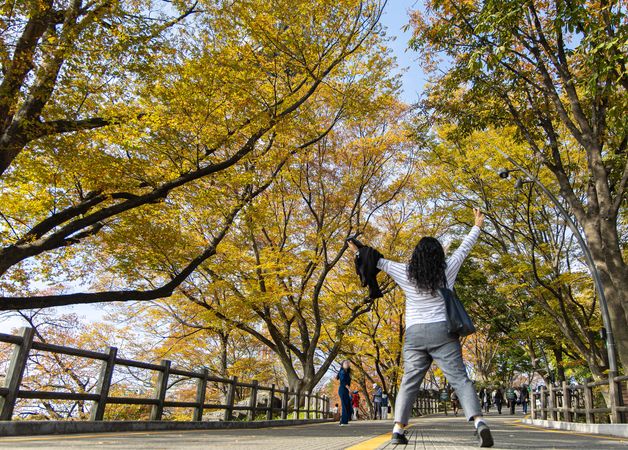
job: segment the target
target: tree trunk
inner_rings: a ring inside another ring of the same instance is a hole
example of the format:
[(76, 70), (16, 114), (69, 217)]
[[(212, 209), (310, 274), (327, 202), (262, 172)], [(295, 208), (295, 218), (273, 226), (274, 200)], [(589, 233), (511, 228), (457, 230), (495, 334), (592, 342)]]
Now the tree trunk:
[[(601, 231), (592, 221), (588, 221), (583, 228), (597, 269), (601, 278), (605, 296), (607, 300), (611, 324), (616, 344), (619, 359), (624, 369), (628, 367), (628, 309), (627, 304), (628, 300), (626, 292), (628, 292), (628, 271), (621, 255), (621, 251), (617, 241), (611, 232), (611, 236), (604, 236)], [(610, 232), (606, 226), (606, 232)]]
[(566, 380), (565, 371), (563, 361), (563, 353), (562, 348), (558, 347), (551, 348), (552, 349), (556, 362), (556, 371), (557, 381), (561, 383)]

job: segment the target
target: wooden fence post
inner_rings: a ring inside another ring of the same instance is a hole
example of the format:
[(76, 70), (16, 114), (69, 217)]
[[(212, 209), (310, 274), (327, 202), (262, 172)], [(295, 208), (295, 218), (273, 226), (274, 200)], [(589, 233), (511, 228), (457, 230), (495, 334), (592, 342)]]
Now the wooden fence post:
[(233, 418), (233, 409), (235, 401), (236, 391), (238, 379), (236, 376), (231, 377), (227, 391), (226, 405), (223, 417), (223, 421), (231, 421)]
[(258, 394), (258, 381), (253, 379), (252, 383), (253, 387), (252, 386), (249, 399), (249, 403), (248, 418), (250, 421), (254, 421), (256, 416), (257, 392)]
[(112, 378), (115, 366), (115, 360), (117, 356), (117, 347), (109, 347), (107, 359), (103, 361), (100, 372), (95, 392), (101, 397), (96, 401), (91, 410), (90, 415), (90, 421), (103, 421), (105, 409), (109, 394)]
[(610, 414), (611, 423), (617, 424), (622, 422), (621, 418), (621, 414), (617, 408), (621, 406), (621, 401), (620, 397), (621, 393), (620, 387), (615, 380), (617, 373), (609, 370), (608, 374), (609, 392), (611, 413)]
[(551, 408), (550, 414), (551, 420), (556, 421), (557, 421), (557, 407), (556, 390), (553, 384), (550, 384), (549, 390), (550, 402), (549, 401), (550, 405), (549, 407)]
[(319, 418), (324, 419), (326, 418), (325, 413), (325, 399), (326, 397), (323, 393), (320, 398), (320, 414)]
[(325, 418), (330, 418), (331, 402), (331, 398), (326, 395), (324, 397), (325, 401), (324, 406)]
[(546, 386), (542, 386), (540, 396), (541, 394), (541, 419), (543, 420), (547, 420), (547, 403)]
[(530, 407), (531, 419), (535, 420), (536, 418), (537, 420), (537, 415), (536, 402), (537, 394), (533, 389), (530, 396)]
[(299, 419), (300, 411), (300, 402), (301, 396), (299, 392), (296, 392), (294, 398), (295, 399), (294, 404), (294, 419)]
[(6, 374), (5, 385), (9, 392), (3, 397), (0, 396), (0, 420), (11, 420), (15, 406), (19, 390), (27, 363), (34, 335), (34, 330), (29, 327), (22, 327), (19, 332), (22, 338), (22, 342), (15, 345), (13, 351)]
[(274, 402), (275, 384), (271, 384), (271, 389), (269, 392), (269, 400), (267, 413), (266, 418), (268, 420), (273, 420), (274, 410)]
[(155, 388), (155, 393), (154, 398), (158, 400), (157, 404), (152, 406), (150, 417), (150, 420), (158, 421), (162, 419), (163, 411), (163, 406), (168, 386), (169, 373), (171, 364), (171, 361), (167, 360), (162, 360), (160, 365), (164, 368), (158, 372), (157, 382)]
[(315, 414), (314, 418), (316, 419), (320, 419), (320, 396), (317, 394), (315, 397)]
[(586, 423), (595, 423), (595, 416), (591, 411), (593, 408), (593, 394), (591, 386), (588, 384), (593, 380), (590, 378), (586, 378), (584, 385), (583, 394), (584, 392), (585, 415)]
[(282, 391), (282, 401), (281, 418), (282, 420), (286, 420), (288, 416), (288, 412), (289, 394), (288, 387), (284, 387)]
[(202, 377), (199, 377), (197, 380), (196, 401), (197, 405), (194, 410), (193, 421), (202, 421), (206, 392), (208, 373), (208, 371), (205, 367), (202, 371)]
[(308, 419), (310, 418), (310, 413), (311, 393), (307, 391), (305, 393), (305, 400), (304, 405), (306, 409), (305, 412), (305, 418)]
[(572, 422), (571, 403), (571, 392), (568, 386), (566, 381), (562, 381), (562, 395), (563, 409), (562, 416), (563, 414), (562, 420), (568, 422)]

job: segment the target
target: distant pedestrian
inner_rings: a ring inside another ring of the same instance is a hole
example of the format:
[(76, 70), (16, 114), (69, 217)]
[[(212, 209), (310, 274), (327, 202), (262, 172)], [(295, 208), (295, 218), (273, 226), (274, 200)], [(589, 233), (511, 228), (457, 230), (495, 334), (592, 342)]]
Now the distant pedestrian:
[(378, 417), (382, 420), (382, 389), (376, 382), (373, 386), (373, 406), (374, 412), (373, 417), (376, 421)]
[(334, 407), (333, 407), (331, 411), (333, 415), (334, 420), (339, 420), (339, 405), (337, 402)]
[(454, 390), (451, 394), (451, 403), (454, 414), (456, 416), (458, 415), (458, 411), (460, 407), (460, 402), (457, 394)]
[(382, 393), (381, 411), (380, 415), (382, 419), (387, 419), (388, 417), (388, 412), (389, 406), (388, 395), (384, 393), (383, 395)]
[(483, 409), (485, 413), (488, 413), (490, 409), (491, 403), (491, 398), (490, 389), (486, 388), (487, 389), (482, 389), (481, 393), (482, 393), (480, 398)]
[(360, 398), (359, 394), (357, 390), (354, 390), (352, 396), (352, 402), (353, 416), (353, 420), (358, 420), (358, 414), (360, 403)]
[(507, 389), (506, 393), (506, 397), (508, 401), (508, 405), (510, 410), (510, 414), (513, 415), (515, 414), (515, 410), (517, 401), (517, 394), (515, 388), (511, 387)]
[(336, 377), (339, 381), (338, 393), (341, 402), (342, 410), (340, 421), (340, 426), (346, 426), (351, 418), (352, 412), (352, 404), (350, 392), (351, 374), (350, 362), (348, 360), (344, 360), (341, 365), (341, 367)]
[(498, 414), (502, 414), (502, 409), (504, 402), (504, 394), (500, 386), (493, 393), (493, 401), (498, 411)]
[(522, 407), (523, 413), (523, 414), (527, 414), (529, 401), (529, 392), (528, 387), (527, 385), (523, 385), (520, 389), (519, 399)]

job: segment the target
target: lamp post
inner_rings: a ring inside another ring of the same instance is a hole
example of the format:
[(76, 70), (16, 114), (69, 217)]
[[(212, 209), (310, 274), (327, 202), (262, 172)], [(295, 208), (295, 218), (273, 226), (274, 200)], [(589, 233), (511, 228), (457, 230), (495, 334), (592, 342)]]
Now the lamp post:
[(516, 169), (499, 169), (498, 173), (500, 177), (505, 179), (509, 177), (510, 172), (516, 171), (520, 171), (528, 177), (528, 180), (518, 179), (516, 183), (516, 187), (520, 188), (526, 183), (534, 183), (547, 195), (557, 208), (575, 237), (585, 257), (586, 262), (595, 284), (599, 299), (603, 322), (606, 332), (606, 344), (608, 357), (609, 371), (609, 379), (614, 378), (617, 374), (616, 347), (606, 298), (604, 292), (601, 279), (588, 246), (582, 235), (566, 210), (559, 201), (549, 189), (535, 177), (524, 167), (519, 164), (499, 148), (495, 147), (497, 151), (516, 167)]

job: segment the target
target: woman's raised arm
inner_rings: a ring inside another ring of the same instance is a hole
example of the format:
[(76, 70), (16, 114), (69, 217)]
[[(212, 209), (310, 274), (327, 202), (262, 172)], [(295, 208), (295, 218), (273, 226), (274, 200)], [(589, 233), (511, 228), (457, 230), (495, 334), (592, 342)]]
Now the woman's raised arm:
[(479, 237), (481, 228), (483, 226), (485, 215), (478, 209), (474, 209), (475, 223), (474, 227), (473, 227), (457, 249), (447, 260), (446, 276), (449, 287), (452, 287), (459, 271), (464, 261), (470, 252), (473, 246)]

